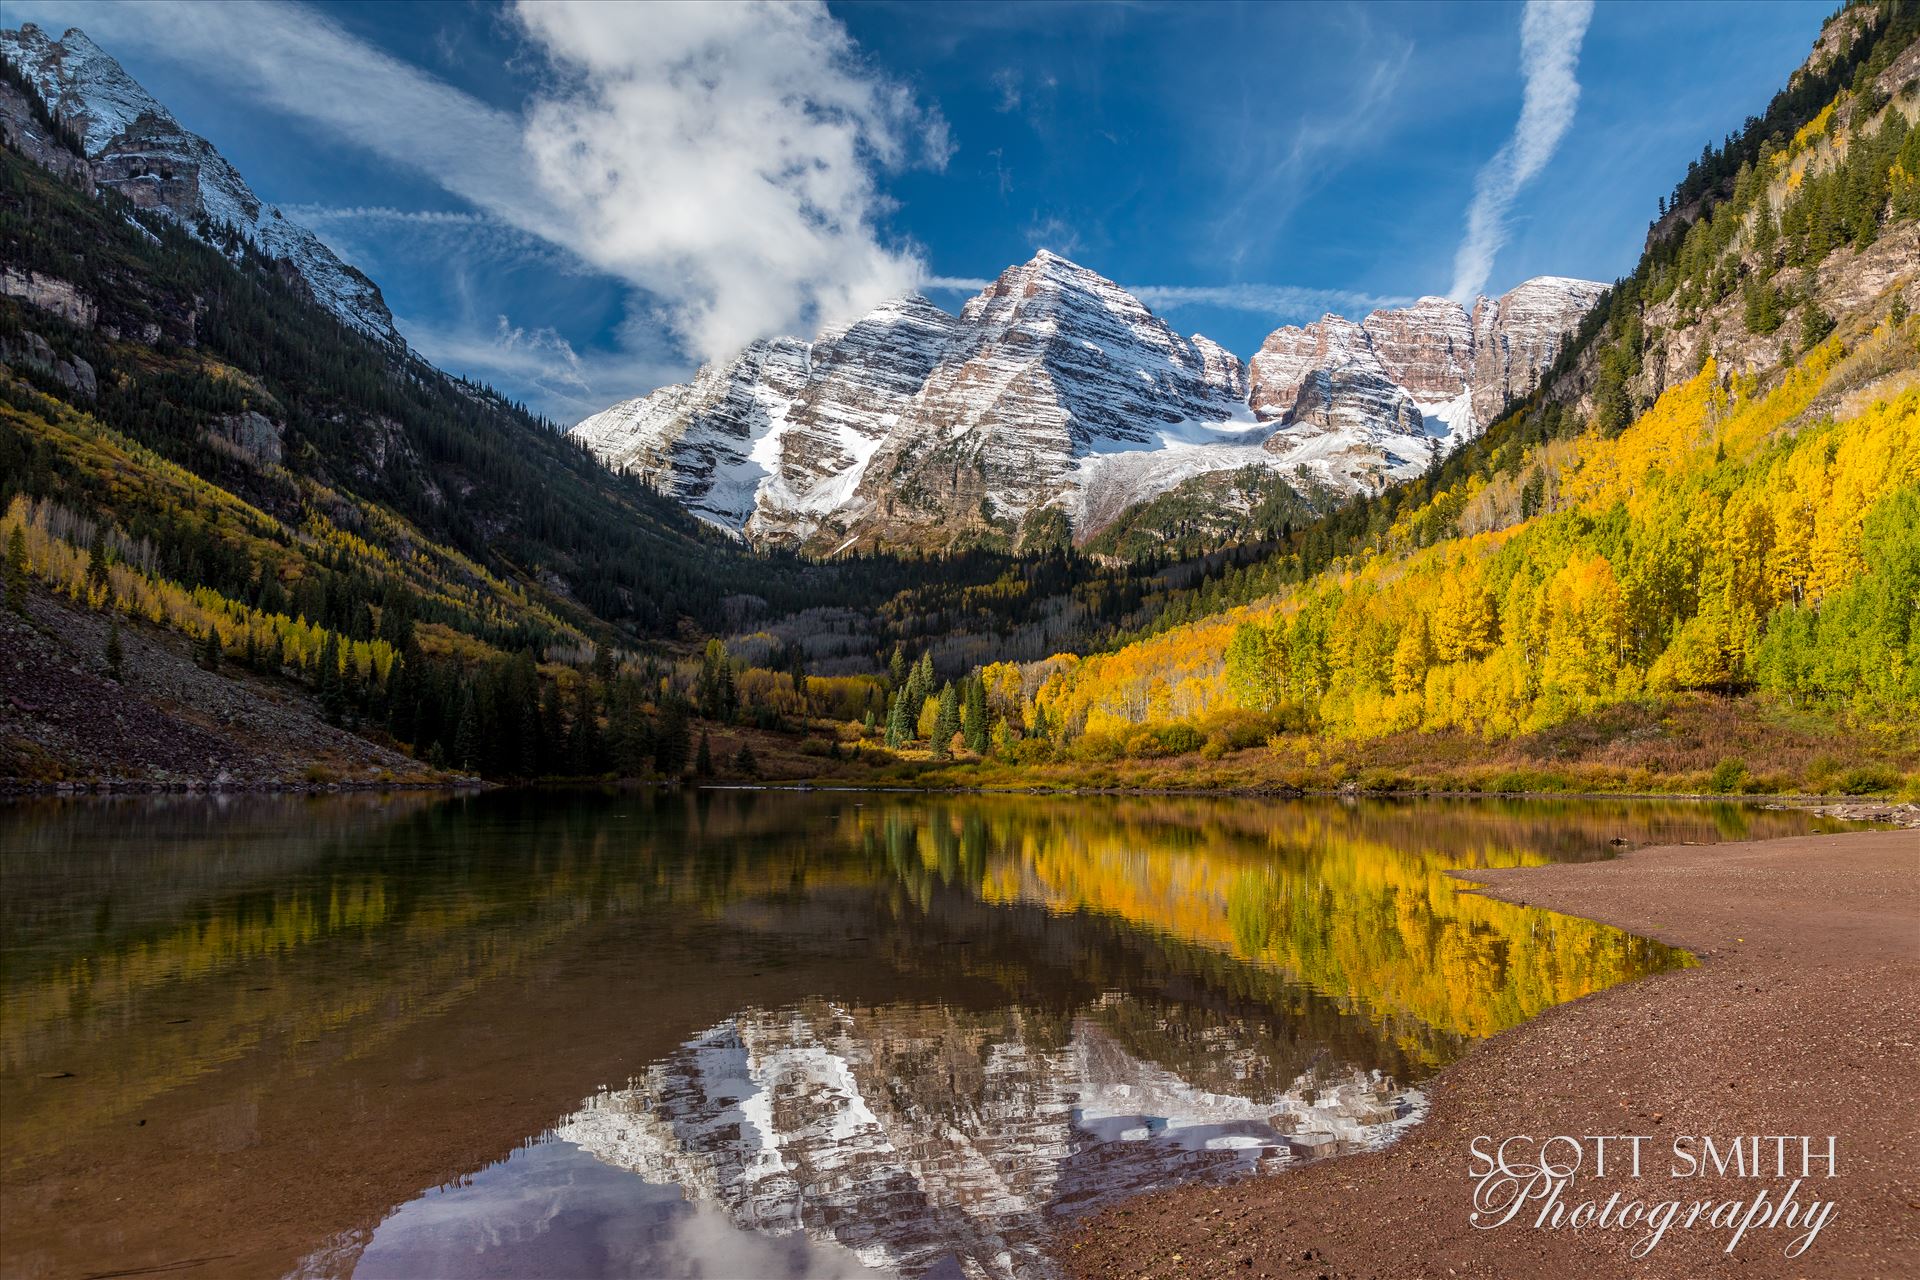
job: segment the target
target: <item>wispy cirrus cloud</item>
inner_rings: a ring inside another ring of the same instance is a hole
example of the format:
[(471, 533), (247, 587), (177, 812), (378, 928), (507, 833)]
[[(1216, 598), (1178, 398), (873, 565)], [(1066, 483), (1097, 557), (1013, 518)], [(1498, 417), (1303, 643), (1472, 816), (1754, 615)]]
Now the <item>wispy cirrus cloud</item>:
[(337, 206), (307, 203), (280, 205), (283, 210), (309, 225), (333, 222), (365, 222), (458, 227), (487, 225), (495, 221), (485, 215), (471, 212), (448, 210), (408, 210), (385, 206)]
[(998, 95), (994, 109), (1001, 113), (1009, 113), (1018, 109), (1021, 103), (1021, 76), (1014, 68), (1000, 68), (989, 79)]
[(1374, 53), (1347, 82), (1339, 96), (1293, 109), (1282, 128), (1249, 92), (1241, 103), (1226, 184), (1229, 193), (1214, 218), (1214, 234), (1225, 246), (1224, 259), (1239, 268), (1258, 245), (1267, 241), (1320, 185), (1385, 133), (1387, 124), (1404, 99), (1400, 93), (1416, 48), (1411, 41), (1390, 31), (1378, 30), (1363, 9), (1354, 10), (1354, 46)]
[(1573, 120), (1580, 95), (1577, 68), (1580, 49), (1593, 12), (1592, 0), (1528, 0), (1522, 19), (1521, 65), (1524, 82), (1522, 109), (1511, 138), (1478, 173), (1464, 237), (1456, 253), (1451, 297), (1467, 305), (1484, 290), (1498, 252), (1506, 241), (1509, 211), (1520, 190), (1546, 166)]
[(888, 241), (879, 225), (891, 207), (878, 178), (891, 168), (944, 165), (950, 150), (943, 118), (865, 62), (847, 30), (816, 0), (727, 5), (599, 5), (580, 0), (522, 0), (507, 11), (531, 57), (550, 68), (541, 88), (519, 111), (502, 110), (366, 42), (315, 8), (293, 3), (86, 3), (22, 0), (33, 14), (80, 24), (113, 47), (134, 44), (223, 78), (244, 94), (426, 176), (488, 217), (558, 245), (584, 262), (646, 292), (687, 353), (704, 359), (727, 355), (754, 338), (846, 318), (906, 289), (925, 271), (916, 249)]
[[(343, 258), (373, 260), (424, 245), (428, 255), (449, 263), (456, 274), (463, 277), (469, 264), (482, 260), (494, 267), (533, 265), (570, 275), (596, 275), (597, 269), (564, 246), (488, 214), (455, 210), (399, 208), (373, 205), (341, 206), (307, 203), (280, 205), (284, 212), (312, 229)], [(363, 233), (370, 228), (378, 238), (370, 243)]]
[(562, 426), (605, 407), (611, 400), (679, 379), (685, 371), (669, 353), (649, 349), (644, 337), (611, 351), (578, 349), (554, 328), (514, 323), (506, 314), (495, 314), (490, 324), (477, 318), (471, 323), (448, 323), (401, 317), (398, 322), (414, 347), (430, 361), (486, 382), (523, 388), (532, 409), (558, 419)]

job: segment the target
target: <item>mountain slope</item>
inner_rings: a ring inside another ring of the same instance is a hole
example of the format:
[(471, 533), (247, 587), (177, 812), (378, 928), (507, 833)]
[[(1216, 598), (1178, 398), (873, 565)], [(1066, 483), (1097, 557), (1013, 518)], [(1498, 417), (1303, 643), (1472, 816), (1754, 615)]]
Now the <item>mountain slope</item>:
[[(1644, 259), (1587, 320), (1534, 395), (1426, 476), (1300, 529), (1276, 554), (1209, 584), (1204, 615), (1108, 653), (983, 672), (1002, 698), (1020, 759), (1098, 759), (1190, 749), (1212, 732), (1225, 744), (1277, 729), (1275, 753), (1299, 767), (1318, 766), (1323, 743), (1407, 738), (1412, 758), (1424, 758), (1452, 733), (1464, 754), (1521, 734), (1556, 752), (1627, 733), (1655, 772), (1699, 768), (1700, 742), (1667, 738), (1666, 709), (1707, 691), (1719, 696), (1709, 733), (1765, 742), (1742, 726), (1799, 716), (1848, 742), (1775, 776), (1763, 758), (1728, 757), (1701, 783), (1721, 789), (1885, 785), (1892, 775), (1834, 764), (1848, 754), (1914, 761), (1920, 670), (1915, 584), (1920, 576), (1920, 138), (1920, 4), (1888, 3), (1843, 9), (1776, 105), (1694, 171), (1727, 173), (1725, 187), (1687, 181), (1687, 213), (1655, 224)], [(1328, 326), (1323, 339), (1358, 376), (1370, 373), (1353, 326)], [(1405, 345), (1445, 390), (1455, 373), (1436, 348)], [(1509, 341), (1498, 355), (1508, 371), (1540, 360)], [(1497, 332), (1501, 316), (1481, 311), (1475, 332)]]
[(397, 350), (405, 346), (377, 286), (362, 273), (343, 262), (310, 231), (259, 199), (234, 167), (207, 140), (191, 132), (77, 27), (56, 42), (29, 22), (16, 30), (0, 31), (0, 53), (32, 82), (57, 117), (78, 131), (98, 185), (121, 193), (137, 208), (161, 210), (212, 243), (222, 243), (224, 228), (231, 227), (267, 257), (285, 262), (317, 300), (345, 324)]
[(571, 434), (611, 468), (640, 475), (706, 519), (767, 545), (801, 544), (828, 554), (857, 546), (943, 547), (970, 541), (1030, 544), (1058, 511), (1083, 543), (1120, 521), (1138, 525), (1143, 505), (1172, 492), (1213, 493), (1220, 472), (1271, 471), (1303, 493), (1364, 493), (1420, 472), (1536, 381), (1603, 286), (1545, 277), (1467, 310), (1440, 298), (1369, 316), (1362, 326), (1337, 317), (1275, 332), (1249, 367), (1204, 336), (1183, 337), (1115, 283), (1047, 251), (1009, 270), (953, 317), (918, 296), (891, 303), (837, 334), (757, 343), (731, 361), (702, 369), (693, 382), (621, 403), (578, 424)]
[[(34, 164), (12, 143), (0, 149), (0, 523), (8, 607), (48, 635), (110, 637), (119, 624), (126, 679), (153, 670), (136, 655), (190, 647), (195, 659), (234, 682), (233, 707), (251, 681), (339, 727), (364, 727), (426, 759), (506, 777), (607, 769), (612, 747), (598, 726), (604, 713), (634, 771), (687, 750), (673, 731), (654, 755), (662, 694), (642, 659), (617, 660), (614, 647), (675, 638), (768, 608), (791, 610), (889, 590), (908, 570), (880, 562), (828, 569), (746, 551), (636, 482), (614, 475), (527, 412), (344, 324), (246, 239), (215, 249), (161, 211), (135, 207), (73, 150), (30, 84), (6, 77), (0, 87), (7, 137), (51, 162)], [(0, 725), (0, 774), (48, 780), (96, 775), (106, 765), (75, 739), (31, 731), (78, 713), (50, 685), (20, 733)], [(111, 767), (178, 782), (174, 764), (135, 751)], [(72, 657), (96, 684), (114, 681), (115, 659), (105, 650)], [(194, 707), (162, 696), (154, 704), (186, 718), (176, 737), (194, 741)], [(592, 690), (573, 667), (539, 667), (551, 659), (600, 664)], [(618, 680), (626, 691), (619, 711), (605, 705)]]

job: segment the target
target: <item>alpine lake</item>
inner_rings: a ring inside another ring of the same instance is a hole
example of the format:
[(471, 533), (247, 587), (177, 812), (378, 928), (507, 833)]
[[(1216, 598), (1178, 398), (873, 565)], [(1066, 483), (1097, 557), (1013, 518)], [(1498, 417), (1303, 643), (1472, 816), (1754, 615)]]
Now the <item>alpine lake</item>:
[(1838, 827), (1801, 813), (1689, 802), (969, 796), (811, 791), (639, 789), (602, 792), (32, 799), (0, 805), (0, 1184), (12, 1274), (32, 1277), (162, 1274), (399, 1277), (1047, 1276), (1053, 1237), (1072, 1216), (1143, 1189), (1275, 1171), (1388, 1143), (1425, 1114), (1422, 1083), (1473, 1044), (1559, 1003), (1690, 959), (1682, 952), (1602, 925), (1482, 897), (1449, 871), (1607, 857), (1625, 846), (1761, 838)]

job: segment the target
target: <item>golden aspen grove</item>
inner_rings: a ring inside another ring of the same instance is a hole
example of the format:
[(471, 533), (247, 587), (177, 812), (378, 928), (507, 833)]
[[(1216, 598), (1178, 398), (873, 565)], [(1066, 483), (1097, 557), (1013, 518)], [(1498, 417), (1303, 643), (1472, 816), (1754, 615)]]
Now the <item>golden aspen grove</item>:
[[(1036, 721), (1112, 738), (1176, 721), (1197, 725), (1235, 709), (1315, 722), (1330, 736), (1366, 738), (1403, 730), (1464, 728), (1492, 738), (1540, 728), (1627, 697), (1751, 685), (1788, 699), (1818, 700), (1888, 716), (1920, 703), (1920, 634), (1912, 625), (1914, 574), (1920, 553), (1920, 387), (1869, 404), (1841, 423), (1825, 416), (1799, 430), (1790, 429), (1828, 385), (1886, 360), (1914, 337), (1878, 326), (1851, 355), (1830, 338), (1770, 391), (1707, 364), (1613, 440), (1584, 436), (1563, 456), (1539, 462), (1557, 469), (1561, 509), (1516, 524), (1396, 554), (1414, 520), (1451, 506), (1465, 523), (1499, 497), (1477, 482), (1443, 492), (1388, 533), (1388, 549), (1340, 566), (1281, 596), (1102, 655), (1054, 662), (1029, 695)], [(989, 687), (1006, 685), (1009, 672), (989, 669)]]

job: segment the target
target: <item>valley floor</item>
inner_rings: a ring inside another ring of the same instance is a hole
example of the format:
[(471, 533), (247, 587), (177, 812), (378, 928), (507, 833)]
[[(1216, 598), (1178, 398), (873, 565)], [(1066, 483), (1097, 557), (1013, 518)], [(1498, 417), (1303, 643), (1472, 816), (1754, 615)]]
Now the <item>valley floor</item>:
[[(1624, 703), (1530, 734), (1493, 742), (1459, 731), (1411, 732), (1360, 741), (1288, 733), (1240, 750), (1195, 752), (1162, 758), (1082, 759), (1016, 764), (992, 760), (933, 761), (923, 750), (884, 757), (870, 750), (862, 761), (802, 772), (819, 780), (938, 788), (1277, 793), (1355, 790), (1376, 793), (1559, 794), (1791, 796), (1887, 796), (1920, 786), (1920, 733), (1910, 727), (1862, 725), (1825, 712), (1789, 709), (1762, 698), (1688, 694), (1656, 702)], [(768, 778), (797, 776), (769, 769)]]
[[(1432, 1117), (1394, 1148), (1219, 1188), (1192, 1187), (1134, 1201), (1091, 1219), (1061, 1247), (1064, 1264), (1076, 1277), (1700, 1276), (1738, 1269), (1742, 1275), (1862, 1277), (1920, 1273), (1920, 1117), (1911, 1106), (1920, 994), (1920, 831), (1816, 835), (1756, 843), (1640, 849), (1613, 861), (1473, 873), (1493, 896), (1599, 920), (1691, 949), (1701, 962), (1568, 1003), (1487, 1042), (1434, 1080)], [(1627, 1254), (1642, 1231), (1472, 1227), (1471, 1141), (1478, 1135), (1649, 1135), (1643, 1178), (1579, 1179), (1569, 1199), (1743, 1200), (1764, 1185), (1777, 1201), (1786, 1183), (1727, 1177), (1670, 1178), (1674, 1136), (1802, 1135), (1837, 1138), (1839, 1176), (1804, 1183), (1796, 1199), (1837, 1202), (1832, 1217), (1804, 1257), (1783, 1256), (1793, 1230), (1753, 1231), (1728, 1255), (1729, 1230), (1673, 1230), (1642, 1260)]]

